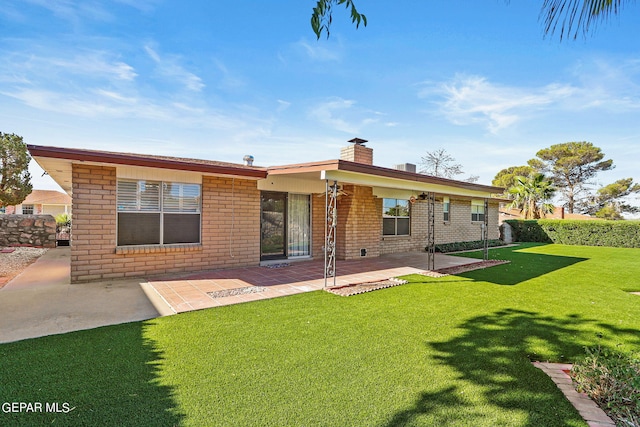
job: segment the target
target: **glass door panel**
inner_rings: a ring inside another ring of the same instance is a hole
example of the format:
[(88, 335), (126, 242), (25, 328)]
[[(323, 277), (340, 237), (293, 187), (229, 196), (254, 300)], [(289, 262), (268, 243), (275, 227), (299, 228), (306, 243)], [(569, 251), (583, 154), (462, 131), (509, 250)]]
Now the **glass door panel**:
[(287, 207), (287, 193), (273, 192), (261, 192), (261, 260), (276, 259), (281, 259), (286, 258), (286, 233), (287, 217), (286, 213)]
[(310, 196), (301, 194), (288, 194), (288, 211), (287, 215), (288, 221), (288, 257), (302, 256), (306, 256), (310, 255), (310, 237), (311, 233), (310, 226)]

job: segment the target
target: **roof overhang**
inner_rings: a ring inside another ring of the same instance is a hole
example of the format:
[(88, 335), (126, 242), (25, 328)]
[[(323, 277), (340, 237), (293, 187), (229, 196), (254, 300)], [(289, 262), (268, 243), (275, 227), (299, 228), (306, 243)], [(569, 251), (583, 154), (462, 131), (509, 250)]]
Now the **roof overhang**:
[(478, 184), (392, 169), (341, 160), (329, 160), (325, 161), (268, 168), (269, 176), (288, 176), (298, 178), (333, 181), (350, 184), (415, 192), (432, 192), (441, 194), (454, 195), (475, 198), (490, 198), (495, 194), (503, 193), (503, 188)]
[(67, 193), (71, 195), (72, 185), (72, 164), (87, 164), (107, 166), (128, 166), (200, 173), (204, 175), (238, 177), (248, 179), (261, 179), (266, 177), (267, 173), (266, 168), (248, 167), (228, 163), (201, 161), (197, 160), (135, 154), (121, 153), (68, 148), (28, 145), (29, 152), (36, 161)]

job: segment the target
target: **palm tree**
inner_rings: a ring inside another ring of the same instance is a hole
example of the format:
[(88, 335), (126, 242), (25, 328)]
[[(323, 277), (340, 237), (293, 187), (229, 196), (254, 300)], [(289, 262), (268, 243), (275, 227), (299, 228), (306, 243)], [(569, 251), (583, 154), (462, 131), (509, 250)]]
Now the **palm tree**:
[(516, 185), (510, 188), (509, 192), (514, 198), (509, 207), (520, 209), (525, 219), (537, 219), (543, 217), (545, 214), (553, 212), (554, 208), (553, 204), (549, 203), (555, 193), (555, 189), (550, 181), (542, 174), (538, 173), (527, 177), (520, 176), (516, 178)]

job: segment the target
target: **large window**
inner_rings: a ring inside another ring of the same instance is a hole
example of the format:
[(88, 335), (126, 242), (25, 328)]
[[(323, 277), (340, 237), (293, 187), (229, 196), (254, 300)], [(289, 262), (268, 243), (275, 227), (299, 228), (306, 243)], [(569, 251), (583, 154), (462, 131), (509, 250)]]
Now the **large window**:
[(471, 220), (474, 221), (478, 221), (483, 222), (485, 217), (485, 212), (484, 201), (480, 200), (474, 200), (472, 201), (471, 210)]
[(388, 236), (402, 236), (410, 234), (410, 213), (409, 200), (393, 199), (384, 198), (383, 201), (383, 235)]
[(200, 224), (201, 186), (197, 184), (174, 183), (139, 180), (119, 180), (117, 184), (117, 203), (118, 221), (117, 242), (118, 246), (133, 245), (195, 243), (200, 243)]
[(443, 221), (448, 222), (446, 221), (450, 221), (450, 198), (445, 196), (443, 199)]
[(22, 214), (29, 215), (33, 215), (34, 213), (34, 205), (32, 204), (23, 204), (22, 207)]

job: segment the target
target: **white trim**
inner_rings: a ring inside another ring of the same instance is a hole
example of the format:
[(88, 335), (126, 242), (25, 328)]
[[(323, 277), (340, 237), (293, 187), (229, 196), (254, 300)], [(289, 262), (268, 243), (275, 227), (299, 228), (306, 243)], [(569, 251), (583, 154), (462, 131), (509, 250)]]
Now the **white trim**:
[(389, 188), (399, 190), (406, 190), (414, 192), (412, 193), (431, 192), (460, 196), (486, 198), (491, 198), (491, 193), (486, 191), (472, 190), (439, 184), (434, 184), (380, 176), (375, 176), (353, 172), (330, 170), (323, 170), (321, 173), (321, 180), (337, 181), (343, 183), (354, 184), (371, 187)]

